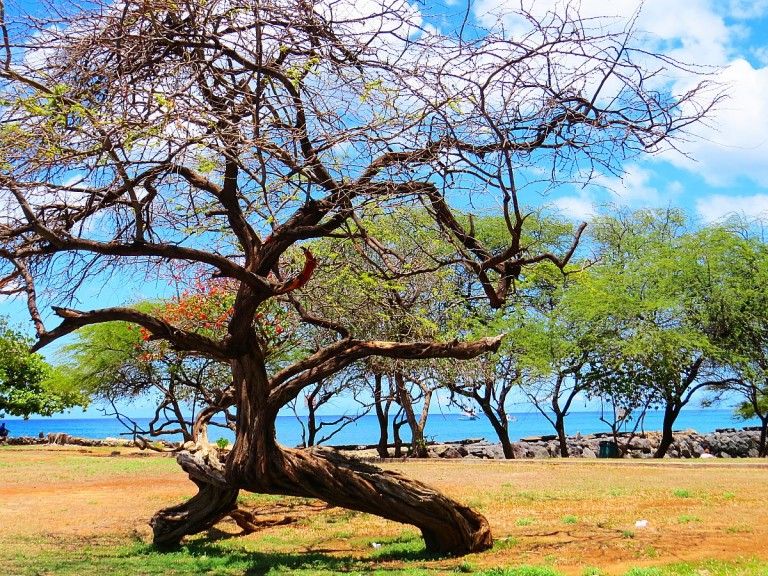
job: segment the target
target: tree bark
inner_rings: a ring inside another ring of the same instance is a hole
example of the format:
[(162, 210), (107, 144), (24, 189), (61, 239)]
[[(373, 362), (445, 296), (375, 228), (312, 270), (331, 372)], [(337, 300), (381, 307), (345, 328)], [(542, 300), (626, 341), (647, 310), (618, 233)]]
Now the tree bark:
[(407, 391), (404, 376), (401, 371), (396, 371), (394, 375), (399, 402), (407, 419), (412, 436), (410, 457), (423, 458), (427, 457), (427, 449), (423, 434), (424, 428), (422, 422), (417, 421), (414, 411), (410, 395)]
[(569, 457), (569, 453), (567, 443), (567, 437), (565, 432), (564, 417), (562, 413), (558, 412), (556, 415), (555, 424), (555, 429), (557, 434), (559, 446), (560, 453), (561, 457), (565, 458)]
[(194, 534), (210, 528), (235, 509), (239, 490), (228, 483), (217, 464), (212, 464), (207, 454), (182, 452), (177, 457), (180, 466), (189, 474), (190, 479), (198, 486), (198, 493), (187, 502), (158, 511), (150, 521), (154, 536), (153, 543), (159, 548), (171, 548), (177, 546), (184, 536)]
[(219, 459), (206, 459), (198, 454), (179, 455), (180, 462), (200, 488), (199, 494), (187, 503), (158, 512), (152, 522), (156, 544), (162, 546), (177, 544), (183, 536), (209, 527), (234, 509), (239, 488), (260, 493), (317, 498), (333, 505), (372, 514), (418, 527), (421, 531), (429, 552), (444, 554), (463, 554), (485, 550), (492, 546), (493, 540), (487, 520), (481, 515), (424, 484), (407, 478), (395, 472), (386, 471), (340, 455), (331, 449), (321, 448), (301, 450), (283, 448), (276, 443), (274, 422), (277, 412), (269, 403), (267, 381), (263, 363), (257, 356), (251, 356), (232, 363), (238, 397), (238, 426), (235, 443), (223, 470), (215, 469)]
[(653, 457), (656, 458), (663, 458), (674, 441), (673, 432), (673, 427), (677, 417), (679, 415), (680, 409), (668, 404), (666, 404), (662, 427), (662, 435), (660, 443)]
[(764, 457), (768, 456), (768, 417), (764, 418), (761, 418), (761, 426), (759, 444), (759, 457)]
[(377, 446), (377, 452), (381, 458), (389, 458), (388, 447), (388, 430), (389, 408), (390, 402), (384, 403), (382, 396), (382, 375), (378, 373), (374, 375), (374, 406), (379, 427), (379, 438)]
[(428, 552), (444, 554), (463, 554), (485, 550), (491, 547), (493, 542), (488, 522), (483, 516), (422, 483), (410, 479), (398, 473), (383, 470), (342, 456), (330, 449), (296, 450), (277, 447), (269, 459), (272, 468), (269, 484), (245, 485), (245, 489), (263, 492), (317, 498), (336, 506), (373, 514), (399, 522), (413, 525), (421, 530)]

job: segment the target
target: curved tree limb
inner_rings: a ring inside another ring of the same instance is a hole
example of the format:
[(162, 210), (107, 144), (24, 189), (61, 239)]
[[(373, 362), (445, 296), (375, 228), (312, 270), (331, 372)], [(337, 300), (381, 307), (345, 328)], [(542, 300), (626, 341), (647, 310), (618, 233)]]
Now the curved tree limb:
[(469, 359), (488, 352), (496, 351), (505, 335), (493, 336), (470, 342), (418, 342), (406, 343), (386, 341), (365, 341), (350, 339), (332, 344), (288, 368), (274, 375), (269, 382), (271, 391), (269, 402), (271, 406), (278, 408), (290, 401), (305, 387), (337, 372), (355, 361), (365, 357), (374, 356), (412, 360), (416, 359), (441, 358)]
[(154, 339), (167, 339), (173, 347), (179, 350), (193, 351), (225, 362), (230, 358), (222, 344), (199, 334), (180, 329), (157, 317), (128, 308), (118, 307), (87, 311), (81, 311), (58, 307), (53, 307), (54, 312), (63, 319), (58, 327), (39, 336), (38, 341), (33, 348), (34, 352), (57, 339), (87, 325), (115, 321), (122, 321), (137, 324), (148, 330)]

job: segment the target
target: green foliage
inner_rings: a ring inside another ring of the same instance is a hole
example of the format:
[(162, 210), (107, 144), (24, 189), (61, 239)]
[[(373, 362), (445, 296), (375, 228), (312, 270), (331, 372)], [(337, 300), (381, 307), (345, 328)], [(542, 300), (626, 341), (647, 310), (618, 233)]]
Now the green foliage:
[(221, 437), (216, 440), (216, 445), (221, 449), (226, 449), (229, 444), (229, 440), (227, 438)]
[[(67, 367), (71, 377), (77, 379), (94, 394), (107, 395), (116, 385), (126, 385), (134, 395), (139, 393), (141, 384), (150, 377), (147, 366), (142, 366), (138, 359), (142, 341), (138, 328), (123, 322), (111, 322), (86, 326), (77, 331), (78, 340), (64, 348), (71, 360)], [(146, 310), (148, 305), (144, 305), (142, 309)]]
[(40, 355), (30, 352), (31, 340), (10, 327), (5, 319), (0, 318), (0, 414), (6, 413), (27, 418), (33, 414), (48, 416), (74, 406), (86, 406), (88, 399), (76, 380), (70, 379), (62, 370), (50, 366)]
[(486, 576), (559, 576), (559, 573), (552, 568), (543, 566), (529, 566), (523, 565), (506, 568), (495, 568), (482, 573)]

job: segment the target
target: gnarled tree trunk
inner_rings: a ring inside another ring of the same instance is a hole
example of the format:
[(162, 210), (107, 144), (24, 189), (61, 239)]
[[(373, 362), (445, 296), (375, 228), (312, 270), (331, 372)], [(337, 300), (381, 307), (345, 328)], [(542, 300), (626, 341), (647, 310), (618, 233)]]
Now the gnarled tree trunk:
[(238, 429), (235, 443), (222, 473), (202, 457), (188, 454), (179, 458), (180, 462), (200, 488), (198, 495), (185, 504), (161, 511), (152, 520), (156, 544), (165, 545), (177, 543), (182, 536), (207, 528), (234, 509), (238, 488), (255, 492), (317, 498), (334, 505), (377, 515), (396, 521), (414, 525), (420, 529), (430, 552), (446, 554), (462, 554), (489, 549), (493, 543), (489, 525), (483, 516), (422, 483), (395, 472), (388, 471), (345, 457), (330, 449), (318, 448), (301, 450), (283, 448), (276, 443), (274, 423), (277, 412), (268, 402), (266, 375), (262, 363), (254, 357), (233, 363), (233, 372), (238, 388)]
[(212, 463), (207, 454), (185, 452), (178, 454), (177, 460), (182, 468), (189, 474), (190, 478), (198, 487), (198, 493), (189, 500), (181, 504), (158, 511), (150, 521), (154, 537), (153, 542), (157, 547), (166, 548), (177, 546), (184, 536), (194, 534), (210, 528), (237, 508), (236, 502), (239, 490), (228, 483), (221, 471), (218, 463)]
[(388, 471), (345, 457), (330, 449), (295, 450), (276, 447), (270, 458), (270, 480), (268, 484), (258, 483), (244, 486), (247, 490), (317, 498), (337, 506), (377, 515), (392, 520), (413, 525), (420, 529), (430, 552), (450, 554), (461, 554), (488, 549), (492, 546), (492, 537), (487, 520), (482, 516), (424, 484), (394, 472)]

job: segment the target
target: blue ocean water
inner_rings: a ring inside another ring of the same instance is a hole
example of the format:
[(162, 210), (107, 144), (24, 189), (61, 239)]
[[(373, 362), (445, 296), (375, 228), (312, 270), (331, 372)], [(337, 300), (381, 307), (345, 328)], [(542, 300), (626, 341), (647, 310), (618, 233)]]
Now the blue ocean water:
[[(5, 420), (12, 436), (36, 436), (41, 433), (63, 432), (77, 437), (92, 438), (120, 437), (125, 435), (126, 430), (115, 418), (84, 418), (78, 419), (37, 418), (26, 420)], [(428, 440), (446, 441), (470, 438), (484, 438), (490, 441), (496, 441), (495, 433), (486, 419), (481, 416), (471, 421), (462, 415), (436, 413), (429, 416), (425, 434)], [(711, 409), (701, 410), (692, 409), (682, 411), (675, 425), (675, 429), (692, 429), (702, 432), (710, 432), (720, 428), (754, 426), (759, 424), (758, 420), (745, 421), (734, 418), (732, 411), (723, 409)], [(369, 415), (343, 429), (325, 444), (334, 445), (360, 445), (375, 444), (378, 439), (378, 426), (375, 416)], [(530, 436), (536, 436), (554, 433), (553, 428), (543, 416), (536, 412), (512, 413), (510, 424), (510, 436), (514, 440)], [(608, 427), (599, 420), (599, 412), (575, 412), (566, 417), (566, 430), (569, 435), (609, 431)], [(301, 427), (294, 416), (279, 416), (277, 422), (278, 440), (286, 446), (295, 446), (301, 444)], [(657, 430), (661, 428), (663, 413), (654, 411), (646, 416), (644, 427), (645, 431)], [(233, 434), (227, 429), (211, 428), (208, 436), (213, 440), (223, 437), (233, 441)], [(404, 440), (409, 438), (408, 430), (406, 425), (400, 430)], [(146, 425), (150, 419), (136, 418), (137, 424)], [(332, 420), (333, 416), (327, 416), (324, 420)], [(179, 438), (168, 437), (169, 441)]]

